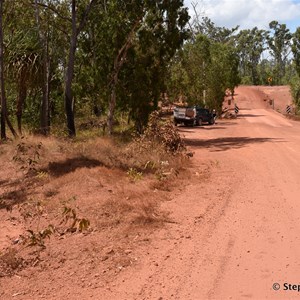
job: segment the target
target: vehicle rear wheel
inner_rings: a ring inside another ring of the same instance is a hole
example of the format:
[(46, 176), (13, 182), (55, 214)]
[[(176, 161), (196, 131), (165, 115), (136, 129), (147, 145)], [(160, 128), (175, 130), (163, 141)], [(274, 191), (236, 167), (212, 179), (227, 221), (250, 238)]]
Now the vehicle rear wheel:
[(201, 117), (198, 121), (198, 125), (201, 126), (202, 126), (203, 123)]
[(215, 122), (214, 118), (212, 118), (209, 122), (210, 125), (213, 125)]

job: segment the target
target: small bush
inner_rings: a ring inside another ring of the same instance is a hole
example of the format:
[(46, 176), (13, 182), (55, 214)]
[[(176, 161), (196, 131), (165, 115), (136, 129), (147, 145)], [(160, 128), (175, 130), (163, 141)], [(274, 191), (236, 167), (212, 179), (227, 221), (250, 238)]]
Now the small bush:
[(63, 219), (61, 223), (65, 223), (65, 224), (69, 223), (69, 225), (67, 231), (72, 232), (80, 231), (81, 232), (88, 229), (90, 225), (90, 221), (88, 219), (82, 218), (78, 218), (77, 214), (75, 209), (70, 207), (65, 206), (63, 212)]
[(167, 177), (171, 169), (178, 165), (183, 157), (186, 158), (186, 148), (182, 139), (176, 127), (175, 127), (170, 119), (165, 120), (160, 118), (159, 114), (156, 110), (150, 116), (149, 122), (144, 133), (134, 138), (126, 147), (122, 148), (117, 155), (111, 151), (107, 156), (114, 156), (114, 164), (120, 165), (127, 170), (127, 174), (133, 182), (134, 181), (141, 179), (142, 175), (149, 173), (156, 174), (159, 179)]
[(164, 149), (167, 153), (176, 154), (182, 153), (186, 148), (184, 143), (177, 129), (173, 124), (173, 123), (170, 119), (164, 120), (161, 119), (158, 111), (154, 111), (150, 116), (148, 125), (144, 133), (137, 139), (137, 143), (150, 147), (154, 146), (156, 144), (162, 145)]
[(299, 78), (298, 76), (294, 78), (293, 78), (290, 84), (291, 96), (292, 94), (293, 101), (297, 108), (297, 112), (299, 113), (300, 103), (300, 87)]
[(142, 179), (143, 174), (142, 172), (138, 172), (135, 168), (129, 168), (128, 172), (127, 170), (127, 174), (129, 177), (130, 181), (135, 182), (141, 179)]
[(45, 245), (45, 241), (47, 238), (50, 239), (50, 236), (55, 233), (55, 227), (52, 225), (48, 225), (45, 229), (35, 232), (32, 230), (28, 230), (26, 231), (30, 234), (26, 237), (25, 244), (30, 247), (33, 246), (38, 246), (42, 248), (46, 248)]
[(36, 169), (40, 159), (40, 152), (42, 147), (42, 143), (40, 142), (37, 144), (30, 144), (23, 141), (19, 143), (18, 143), (16, 147), (16, 152), (14, 156), (13, 155), (13, 160), (19, 164), (20, 165), (20, 169), (25, 171), (28, 173), (32, 171), (36, 171), (38, 169)]

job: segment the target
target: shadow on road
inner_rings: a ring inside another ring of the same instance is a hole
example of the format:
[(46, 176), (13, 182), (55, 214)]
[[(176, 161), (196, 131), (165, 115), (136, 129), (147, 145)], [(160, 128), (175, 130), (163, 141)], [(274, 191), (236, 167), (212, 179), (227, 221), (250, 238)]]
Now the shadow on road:
[(194, 133), (195, 131), (202, 130), (213, 130), (226, 129), (227, 126), (236, 125), (237, 123), (238, 122), (234, 122), (226, 121), (227, 122), (221, 121), (223, 122), (215, 123), (214, 125), (204, 124), (200, 126), (189, 127), (185, 126), (179, 126), (176, 128), (180, 131), (178, 132), (189, 133)]
[(196, 132), (192, 129), (189, 130), (188, 128), (184, 129), (182, 126), (180, 129), (180, 127), (177, 129), (181, 132), (186, 133), (192, 133)]
[(239, 113), (239, 117), (263, 117), (267, 115), (259, 115), (249, 114), (245, 114), (241, 113), (240, 115)]
[(235, 121), (231, 121), (224, 119), (220, 119), (222, 120), (217, 120), (216, 125), (220, 126), (218, 125), (226, 126), (230, 126), (238, 124), (239, 123)]
[(202, 129), (207, 130), (223, 130), (227, 128), (223, 126), (219, 126), (215, 125), (216, 126), (210, 126), (202, 127)]
[(267, 138), (261, 138), (239, 137), (223, 137), (225, 138), (220, 138), (205, 140), (184, 138), (184, 142), (185, 142), (187, 146), (198, 147), (202, 147), (210, 149), (210, 151), (214, 152), (221, 151), (226, 151), (232, 149), (236, 149), (244, 147), (250, 144), (256, 144), (276, 141), (277, 142), (281, 142), (283, 141), (279, 139)]

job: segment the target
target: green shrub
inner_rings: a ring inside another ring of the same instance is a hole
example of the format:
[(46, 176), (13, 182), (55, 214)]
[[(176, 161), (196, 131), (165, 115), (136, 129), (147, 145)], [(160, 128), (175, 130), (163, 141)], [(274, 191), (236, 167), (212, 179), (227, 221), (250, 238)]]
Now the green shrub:
[(292, 98), (293, 98), (293, 101), (297, 108), (298, 113), (299, 112), (300, 106), (300, 81), (298, 76), (295, 76), (291, 81), (290, 85)]

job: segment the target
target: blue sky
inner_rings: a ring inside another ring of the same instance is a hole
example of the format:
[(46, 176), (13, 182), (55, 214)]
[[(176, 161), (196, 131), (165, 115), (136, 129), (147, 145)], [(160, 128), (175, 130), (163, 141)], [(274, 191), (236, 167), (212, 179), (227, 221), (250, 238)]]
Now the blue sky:
[(189, 9), (190, 15), (193, 15), (192, 3), (196, 4), (198, 14), (209, 17), (217, 26), (232, 28), (239, 24), (241, 29), (250, 29), (256, 26), (261, 29), (269, 29), (268, 25), (271, 21), (275, 20), (282, 24), (286, 24), (292, 33), (300, 26), (300, 0), (184, 0), (185, 4)]

